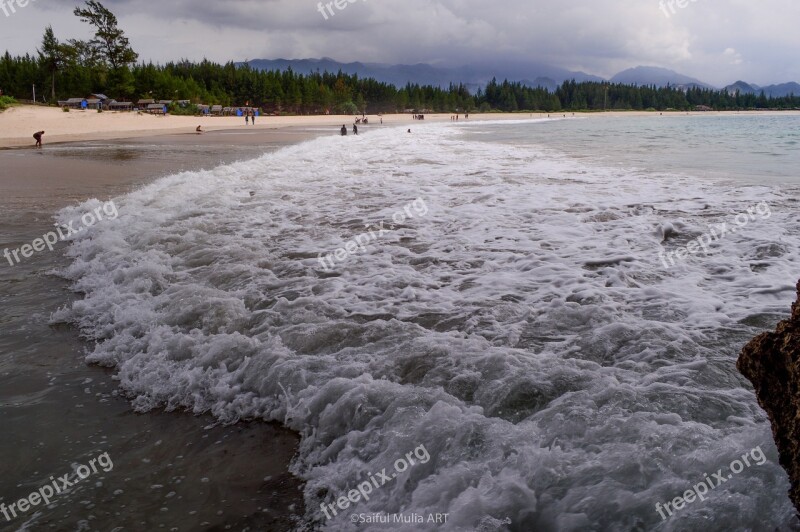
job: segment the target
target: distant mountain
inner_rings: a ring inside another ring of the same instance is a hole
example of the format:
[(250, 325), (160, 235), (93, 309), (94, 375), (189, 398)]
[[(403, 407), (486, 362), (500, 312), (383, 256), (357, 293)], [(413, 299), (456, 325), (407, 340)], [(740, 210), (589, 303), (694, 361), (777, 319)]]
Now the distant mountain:
[(776, 97), (783, 97), (792, 94), (800, 97), (800, 84), (793, 82), (767, 86), (761, 88), (767, 96)]
[(734, 83), (723, 88), (729, 94), (733, 95), (738, 92), (742, 94), (756, 93), (760, 90), (758, 86), (744, 82), (744, 81), (739, 80)]
[(428, 64), (398, 65), (375, 63), (342, 63), (329, 58), (292, 60), (288, 59), (260, 59), (247, 61), (251, 67), (262, 70), (285, 70), (289, 68), (296, 72), (305, 74), (316, 71), (341, 72), (352, 75), (356, 74), (362, 77), (368, 77), (400, 87), (410, 82), (419, 84), (446, 87), (451, 83), (463, 83), (473, 92), (487, 84), (491, 79), (517, 81), (533, 87), (541, 86), (552, 90), (565, 81), (573, 79), (577, 81), (602, 81), (602, 78), (582, 72), (575, 72), (560, 68), (542, 64), (498, 61), (492, 64), (478, 64), (454, 67), (433, 66)]
[(767, 97), (784, 97), (792, 94), (800, 96), (800, 84), (793, 82), (771, 85), (763, 87), (753, 84), (749, 84), (743, 81), (738, 81), (724, 88), (730, 94), (734, 94), (738, 91), (743, 94), (759, 94), (763, 91)]
[[(252, 67), (261, 70), (286, 70), (290, 68), (295, 72), (305, 74), (318, 71), (336, 72), (341, 71), (347, 74), (374, 79), (400, 87), (410, 83), (446, 87), (451, 83), (462, 83), (473, 93), (487, 85), (491, 79), (515, 81), (530, 87), (541, 87), (553, 92), (564, 82), (568, 80), (602, 82), (603, 78), (578, 71), (573, 71), (539, 63), (507, 62), (500, 60), (495, 62), (451, 67), (420, 63), (411, 65), (355, 62), (351, 63), (342, 63), (330, 58), (315, 59), (259, 59), (246, 62)], [(672, 86), (686, 89), (696, 87), (714, 89), (712, 85), (665, 68), (639, 66), (620, 72), (611, 78), (611, 82), (632, 85), (654, 85), (658, 87)], [(762, 90), (770, 97), (783, 97), (793, 94), (800, 96), (800, 84), (792, 82), (763, 87), (740, 80), (723, 88), (732, 95), (736, 92), (760, 94)]]
[(555, 92), (559, 85), (554, 79), (546, 77), (539, 77), (532, 81), (525, 79), (520, 80), (520, 84), (533, 88), (542, 88), (546, 89), (551, 92)]
[(614, 83), (619, 83), (631, 85), (653, 85), (660, 87), (670, 86), (712, 88), (711, 86), (691, 77), (683, 75), (668, 69), (657, 67), (651, 67), (639, 66), (621, 72), (612, 77), (610, 81)]

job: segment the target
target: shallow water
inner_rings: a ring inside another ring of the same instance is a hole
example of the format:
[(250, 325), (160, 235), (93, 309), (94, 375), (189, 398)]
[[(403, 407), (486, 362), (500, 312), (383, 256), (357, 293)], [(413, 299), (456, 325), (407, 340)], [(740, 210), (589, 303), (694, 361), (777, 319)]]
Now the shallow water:
[(584, 117), (553, 113), (551, 122), (542, 123), (540, 127), (524, 127), (487, 130), (475, 125), (464, 126), (471, 134), (468, 138), (511, 144), (518, 143), (546, 146), (591, 162), (640, 169), (646, 172), (668, 172), (688, 174), (692, 176), (754, 184), (798, 184), (800, 177), (791, 169), (800, 167), (800, 114), (765, 115), (742, 113), (737, 115), (669, 113), (647, 117), (626, 117), (622, 116)]
[[(210, 416), (195, 417), (179, 413), (135, 414), (108, 370), (84, 364), (86, 345), (72, 328), (49, 324), (51, 313), (77, 299), (54, 271), (68, 264), (63, 253), (68, 244), (60, 243), (53, 252), (45, 250), (12, 266), (0, 255), (0, 427), (0, 455), (4, 459), (0, 481), (0, 502), (7, 507), (47, 484), (50, 476), (59, 477), (106, 451), (114, 465), (110, 471), (100, 471), (52, 500), (52, 505), (37, 507), (9, 520), (0, 514), (0, 530), (86, 530), (139, 529), (192, 530), (230, 525), (240, 529), (288, 528), (303, 513), (297, 480), (288, 473), (285, 465), (295, 452), (296, 438), (288, 430), (262, 423), (221, 426)], [(0, 151), (0, 249), (15, 249), (53, 230), (53, 213), (69, 204), (90, 197), (106, 199), (134, 191), (141, 183), (171, 173), (168, 168), (224, 164), (262, 154), (266, 147), (197, 146), (195, 151), (176, 149), (175, 140), (165, 136), (144, 150), (139, 140), (48, 146), (40, 152), (25, 150)], [(129, 153), (133, 162), (119, 161), (118, 152)]]
[[(360, 136), (322, 138), (247, 162), (171, 176), (117, 199), (120, 215), (77, 236), (68, 251), (73, 263), (61, 272), (85, 298), (55, 314), (53, 323), (73, 323), (97, 344), (86, 361), (113, 369), (137, 410), (185, 408), (226, 421), (260, 419), (281, 422), (304, 436), (292, 470), (305, 481), (306, 521), (330, 530), (353, 530), (352, 513), (449, 513), (447, 525), (397, 524), (395, 530), (771, 530), (795, 526), (786, 475), (779, 466), (768, 423), (747, 382), (736, 372), (735, 361), (744, 341), (788, 314), (798, 270), (797, 190), (788, 167), (766, 185), (715, 176), (684, 158), (679, 166), (639, 165), (611, 150), (591, 149), (589, 120), (414, 127), (412, 136), (392, 128)], [(666, 521), (654, 509), (757, 446), (765, 451), (766, 463), (748, 468)], [(422, 445), (431, 458), (408, 469), (329, 521), (320, 508)], [(670, 256), (723, 221), (736, 230), (708, 244), (710, 249), (669, 265)], [(658, 128), (655, 116), (619, 126), (619, 146), (637, 142), (642, 127)], [(63, 223), (97, 206), (89, 202), (59, 214)], [(361, 524), (358, 530), (385, 530), (386, 524)], [(558, 150), (542, 137), (559, 137)], [(751, 209), (745, 225), (734, 220)]]

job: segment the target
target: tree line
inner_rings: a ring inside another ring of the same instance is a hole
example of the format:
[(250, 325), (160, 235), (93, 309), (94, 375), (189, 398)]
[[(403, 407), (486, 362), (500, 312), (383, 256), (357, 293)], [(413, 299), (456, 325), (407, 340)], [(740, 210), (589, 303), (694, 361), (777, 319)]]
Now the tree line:
[(800, 108), (800, 97), (769, 98), (764, 94), (734, 94), (714, 89), (625, 85), (603, 82), (564, 82), (553, 92), (541, 87), (530, 87), (518, 82), (492, 80), (474, 95), (462, 84), (452, 84), (447, 88), (409, 83), (403, 87), (344, 73), (316, 72), (303, 75), (292, 71), (263, 71), (251, 68), (248, 64), (181, 61), (159, 65), (138, 62), (138, 57), (113, 13), (96, 0), (88, 0), (83, 7), (75, 7), (74, 14), (94, 29), (94, 39), (83, 41), (72, 39), (60, 41), (48, 25), (35, 55), (11, 56), (7, 50), (0, 60), (0, 89), (6, 95), (27, 100), (34, 86), (48, 89), (42, 99), (51, 104), (64, 99), (102, 92), (120, 101), (135, 101), (139, 99), (186, 100), (196, 103), (259, 107), (271, 112), (302, 114), (339, 113), (343, 114), (397, 112), (408, 110), (439, 112), (537, 111), (544, 112), (599, 110), (689, 110), (701, 105), (715, 110), (782, 109)]

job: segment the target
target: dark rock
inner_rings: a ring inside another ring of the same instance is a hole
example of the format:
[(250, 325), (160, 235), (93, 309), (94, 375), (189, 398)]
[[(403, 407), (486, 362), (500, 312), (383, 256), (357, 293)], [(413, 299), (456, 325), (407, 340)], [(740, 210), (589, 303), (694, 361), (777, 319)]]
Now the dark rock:
[(771, 422), (773, 434), (780, 456), (780, 463), (788, 473), (791, 483), (790, 498), (800, 513), (800, 281), (797, 286), (799, 299), (792, 305), (792, 315), (790, 319), (780, 322), (775, 332), (764, 333), (758, 336), (745, 346), (737, 362), (737, 369), (752, 382), (760, 405), (767, 413)]

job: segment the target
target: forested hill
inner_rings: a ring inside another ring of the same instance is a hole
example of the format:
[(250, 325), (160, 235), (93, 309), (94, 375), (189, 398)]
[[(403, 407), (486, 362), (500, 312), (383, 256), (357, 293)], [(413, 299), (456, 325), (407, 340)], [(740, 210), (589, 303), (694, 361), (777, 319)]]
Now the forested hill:
[[(800, 97), (767, 98), (764, 94), (736, 94), (710, 89), (693, 88), (687, 91), (668, 87), (660, 88), (596, 82), (564, 82), (554, 93), (542, 88), (531, 88), (517, 82), (491, 80), (485, 89), (471, 95), (463, 85), (452, 85), (447, 89), (411, 84), (398, 88), (393, 85), (342, 73), (317, 73), (302, 75), (287, 71), (259, 71), (246, 65), (182, 62), (163, 65), (139, 64), (125, 67), (125, 73), (113, 75), (106, 69), (78, 63), (63, 67), (54, 73), (48, 66), (48, 60), (40, 56), (11, 57), (7, 52), (0, 60), (0, 88), (7, 95), (30, 100), (32, 85), (38, 86), (39, 99), (50, 102), (71, 97), (83, 97), (93, 93), (103, 93), (120, 101), (144, 98), (190, 100), (196, 103), (232, 105), (255, 105), (274, 112), (306, 114), (367, 112), (371, 113), (404, 111), (410, 109), (444, 112), (488, 110), (513, 111), (646, 110), (687, 110), (704, 105), (716, 110), (787, 108), (800, 108)], [(55, 99), (50, 91), (53, 74), (56, 78)]]

